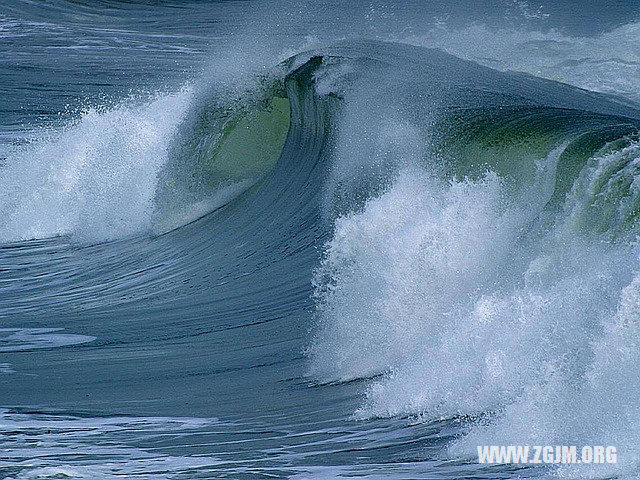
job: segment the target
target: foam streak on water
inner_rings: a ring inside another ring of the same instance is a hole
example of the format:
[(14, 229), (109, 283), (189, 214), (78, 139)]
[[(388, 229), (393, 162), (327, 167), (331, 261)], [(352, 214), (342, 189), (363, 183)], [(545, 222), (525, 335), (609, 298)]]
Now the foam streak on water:
[(209, 471), (219, 463), (218, 459), (206, 456), (190, 457), (161, 452), (155, 445), (161, 444), (164, 440), (189, 435), (208, 426), (215, 425), (216, 421), (211, 419), (134, 417), (85, 418), (51, 414), (27, 414), (1, 410), (0, 415), (0, 427), (3, 432), (0, 439), (3, 454), (0, 460), (0, 474), (7, 479), (76, 478), (98, 479), (125, 478), (159, 479), (172, 478), (188, 478), (194, 474)]

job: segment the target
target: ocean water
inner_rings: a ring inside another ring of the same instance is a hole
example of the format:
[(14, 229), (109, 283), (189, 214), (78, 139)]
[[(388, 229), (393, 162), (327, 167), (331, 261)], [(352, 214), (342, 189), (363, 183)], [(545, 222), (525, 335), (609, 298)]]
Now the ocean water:
[[(640, 212), (640, 1), (535, 1), (508, 0), (436, 2), (140, 1), (3, 0), (0, 4), (0, 478), (290, 479), (513, 479), (518, 478), (631, 479), (640, 476)], [(477, 463), (477, 445), (616, 445), (617, 465), (486, 465)]]

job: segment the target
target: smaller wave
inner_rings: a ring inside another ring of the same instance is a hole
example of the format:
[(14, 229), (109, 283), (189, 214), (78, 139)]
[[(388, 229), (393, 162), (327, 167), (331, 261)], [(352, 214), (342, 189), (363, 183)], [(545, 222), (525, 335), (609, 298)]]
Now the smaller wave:
[(184, 225), (226, 204), (253, 185), (272, 169), (279, 158), (289, 130), (290, 118), (290, 107), (288, 99), (274, 94), (270, 81), (266, 86), (262, 85), (238, 99), (226, 102), (226, 95), (220, 91), (215, 94), (217, 98), (200, 100), (205, 106), (192, 108), (189, 115), (180, 126), (178, 135), (172, 145), (169, 160), (165, 165), (159, 178), (155, 199), (156, 208), (154, 231), (161, 232)]
[(103, 242), (146, 233), (160, 233), (186, 224), (218, 208), (259, 180), (277, 162), (289, 129), (289, 104), (281, 89), (281, 69), (277, 63), (280, 55), (255, 48), (247, 55), (242, 45), (212, 60), (197, 79), (172, 92), (158, 92), (150, 97), (132, 96), (121, 101), (117, 105), (87, 108), (78, 119), (62, 127), (33, 132), (28, 143), (4, 149), (0, 161), (0, 243), (69, 235), (78, 243)]

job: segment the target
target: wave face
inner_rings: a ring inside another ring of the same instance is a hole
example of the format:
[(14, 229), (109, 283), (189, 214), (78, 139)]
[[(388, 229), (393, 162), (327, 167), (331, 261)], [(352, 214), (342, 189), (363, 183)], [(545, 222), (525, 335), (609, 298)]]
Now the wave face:
[[(312, 38), (297, 20), (263, 11), (249, 21), (247, 5), (162, 3), (153, 14), (166, 33), (160, 36), (144, 21), (148, 6), (115, 2), (42, 4), (16, 1), (0, 17), (0, 46), (20, 35), (36, 70), (53, 66), (35, 54), (45, 41), (71, 55), (43, 88), (39, 128), (22, 131), (20, 113), (3, 113), (0, 177), (0, 436), (0, 474), (7, 478), (522, 478), (635, 478), (640, 468), (639, 348), (640, 285), (637, 236), (640, 232), (640, 114), (633, 73), (623, 76), (625, 43), (609, 59), (606, 45), (638, 30), (631, 24), (594, 35), (535, 31), (552, 7), (510, 3), (506, 13), (522, 17), (523, 58), (512, 55), (513, 27), (447, 25), (439, 20), (429, 31), (416, 31), (418, 5), (395, 11), (379, 3), (323, 10), (301, 7), (315, 27)], [(476, 464), (477, 444), (616, 445), (620, 456), (618, 465), (551, 465), (517, 469)], [(79, 85), (102, 81), (114, 90), (134, 83), (142, 71), (165, 78), (159, 87), (135, 89), (68, 113), (62, 126), (50, 117)], [(116, 63), (119, 37), (132, 51), (129, 64)], [(203, 52), (206, 35), (223, 43), (213, 55)], [(286, 41), (254, 33), (278, 25)], [(366, 18), (355, 38), (349, 38), (350, 18)], [(89, 57), (95, 78), (72, 82), (84, 72)], [(184, 74), (187, 56), (199, 74)], [(470, 50), (470, 37), (482, 39), (480, 50)], [(82, 56), (83, 45), (100, 52)], [(212, 22), (224, 17), (232, 28)]]

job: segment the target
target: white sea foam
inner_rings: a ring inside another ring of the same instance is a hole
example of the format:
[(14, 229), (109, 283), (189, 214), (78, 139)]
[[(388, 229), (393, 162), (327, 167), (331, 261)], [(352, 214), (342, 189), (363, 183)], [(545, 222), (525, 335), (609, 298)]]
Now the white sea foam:
[(3, 217), (0, 227), (0, 241), (4, 242), (71, 234), (84, 241), (105, 240), (131, 235), (149, 228), (153, 212), (153, 203), (158, 172), (166, 160), (169, 146), (176, 129), (190, 104), (192, 92), (189, 87), (174, 94), (162, 95), (143, 105), (130, 101), (109, 110), (88, 109), (76, 123), (58, 131), (48, 133), (36, 142), (11, 150), (0, 173), (0, 211)]
[[(640, 463), (638, 387), (634, 374), (640, 367), (638, 320), (640, 316), (639, 251), (634, 240), (633, 220), (638, 203), (637, 146), (633, 141), (625, 148), (590, 159), (567, 197), (566, 204), (549, 230), (531, 229), (531, 221), (540, 214), (553, 189), (556, 162), (563, 145), (538, 164), (539, 175), (530, 190), (511, 200), (499, 176), (488, 171), (482, 179), (442, 181), (415, 167), (403, 168), (386, 192), (368, 201), (363, 209), (337, 218), (333, 238), (327, 243), (325, 257), (315, 277), (318, 300), (318, 329), (310, 349), (312, 375), (324, 382), (341, 381), (383, 374), (372, 382), (356, 418), (412, 415), (425, 421), (462, 416), (481, 418), (465, 437), (451, 447), (452, 454), (474, 456), (476, 444), (597, 444), (618, 445), (620, 456), (616, 471), (634, 471)], [(557, 474), (596, 476), (612, 472), (573, 465), (559, 470)]]

